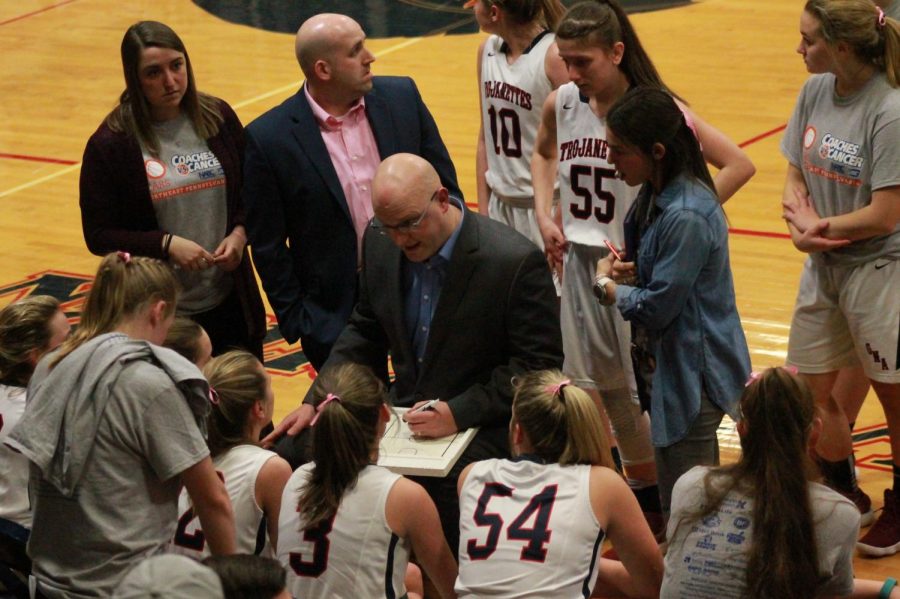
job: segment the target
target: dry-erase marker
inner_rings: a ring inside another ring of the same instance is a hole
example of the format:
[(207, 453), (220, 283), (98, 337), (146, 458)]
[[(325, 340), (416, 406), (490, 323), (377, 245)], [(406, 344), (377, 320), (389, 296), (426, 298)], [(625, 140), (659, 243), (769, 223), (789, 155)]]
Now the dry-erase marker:
[(409, 413), (413, 414), (435, 409), (434, 406), (440, 401), (439, 397), (426, 402), (422, 405), (416, 408), (412, 409)]
[(615, 257), (615, 258), (621, 262), (625, 262), (624, 258), (620, 254), (609, 240), (604, 240), (604, 243)]

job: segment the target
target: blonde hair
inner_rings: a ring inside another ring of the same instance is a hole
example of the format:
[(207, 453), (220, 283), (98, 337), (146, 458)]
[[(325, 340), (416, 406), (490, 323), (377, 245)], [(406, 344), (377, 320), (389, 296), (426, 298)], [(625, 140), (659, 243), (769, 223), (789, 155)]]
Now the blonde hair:
[(255, 403), (265, 399), (266, 378), (259, 360), (248, 352), (241, 350), (233, 350), (211, 359), (203, 370), (212, 390), (212, 404), (208, 419), (208, 446), (213, 457), (221, 454), (235, 446), (246, 443), (256, 443), (255, 439), (246, 438), (248, 416)]
[(163, 345), (175, 351), (193, 363), (197, 363), (200, 356), (200, 340), (204, 331), (203, 327), (195, 321), (185, 316), (178, 316), (174, 320), (168, 332)]
[(102, 259), (90, 290), (87, 295), (77, 330), (60, 346), (60, 350), (53, 362), (52, 367), (85, 342), (99, 335), (113, 331), (122, 321), (135, 315), (158, 300), (167, 302), (166, 317), (174, 312), (178, 294), (178, 283), (170, 267), (161, 261), (146, 257), (132, 257), (122, 252), (108, 254)]
[(344, 492), (355, 483), (358, 475), (370, 462), (371, 453), (377, 442), (377, 430), (381, 407), (388, 402), (385, 385), (368, 367), (353, 363), (343, 363), (326, 369), (319, 375), (313, 388), (313, 396), (317, 406), (330, 397), (334, 398), (318, 410), (318, 419), (312, 429), (312, 454), (315, 465), (306, 486), (298, 498), (298, 507), (305, 530), (333, 517), (339, 506)]
[(821, 35), (828, 45), (832, 46), (840, 42), (848, 44), (859, 58), (865, 62), (875, 65), (880, 71), (884, 71), (889, 84), (895, 88), (900, 87), (900, 22), (886, 16), (882, 18), (883, 12), (870, 0), (809, 0), (803, 9), (819, 21)]
[(49, 327), (50, 321), (60, 309), (59, 301), (52, 296), (38, 295), (25, 298), (11, 304), (0, 310), (0, 383), (17, 386), (26, 386), (33, 372), (33, 366), (30, 361), (35, 351), (41, 354), (47, 350), (51, 335)]
[(558, 0), (483, 0), (488, 7), (496, 6), (500, 8), (517, 24), (523, 25), (539, 21), (546, 29), (554, 30), (565, 11), (563, 4)]
[(599, 465), (615, 469), (605, 429), (596, 405), (587, 393), (575, 386), (558, 370), (543, 370), (526, 373), (514, 381), (515, 393), (512, 409), (512, 421), (520, 426), (527, 437), (534, 454), (549, 463), (558, 463), (562, 465), (581, 464)]

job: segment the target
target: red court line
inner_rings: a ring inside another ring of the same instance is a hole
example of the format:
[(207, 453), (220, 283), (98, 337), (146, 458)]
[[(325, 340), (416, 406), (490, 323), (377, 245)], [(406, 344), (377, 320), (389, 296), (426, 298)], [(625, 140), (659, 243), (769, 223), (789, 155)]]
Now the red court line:
[(782, 239), (790, 239), (790, 235), (786, 233), (781, 233), (762, 231), (749, 230), (743, 229), (729, 228), (729, 232), (730, 234), (762, 237)]
[(33, 16), (40, 13), (45, 12), (63, 5), (74, 2), (76, 0), (64, 0), (57, 3), (37, 10), (14, 17), (7, 19), (3, 21), (0, 21), (0, 25), (4, 25)]
[(758, 135), (747, 140), (737, 145), (741, 148), (744, 148), (750, 145), (786, 129), (787, 124), (785, 123), (773, 129)]
[(77, 163), (77, 161), (47, 157), (24, 155), (0, 152), (0, 159), (6, 158), (7, 159), (11, 159), (29, 161), (56, 164), (69, 165), (73, 165)]

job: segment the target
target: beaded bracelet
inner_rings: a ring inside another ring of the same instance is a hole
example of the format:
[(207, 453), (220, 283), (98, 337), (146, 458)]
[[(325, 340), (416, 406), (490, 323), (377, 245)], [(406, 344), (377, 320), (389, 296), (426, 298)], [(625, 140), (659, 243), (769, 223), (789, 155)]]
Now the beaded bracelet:
[(894, 588), (898, 583), (897, 579), (892, 577), (888, 577), (885, 581), (879, 593), (878, 598), (881, 599), (887, 599), (890, 597), (891, 593)]

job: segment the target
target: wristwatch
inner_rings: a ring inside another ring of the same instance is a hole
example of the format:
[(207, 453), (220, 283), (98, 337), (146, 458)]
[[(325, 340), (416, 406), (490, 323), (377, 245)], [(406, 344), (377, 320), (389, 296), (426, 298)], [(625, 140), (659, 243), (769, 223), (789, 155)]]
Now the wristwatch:
[(606, 288), (607, 284), (614, 280), (605, 275), (596, 277), (593, 283), (592, 288), (593, 293), (602, 305), (608, 305), (612, 303), (609, 299)]

